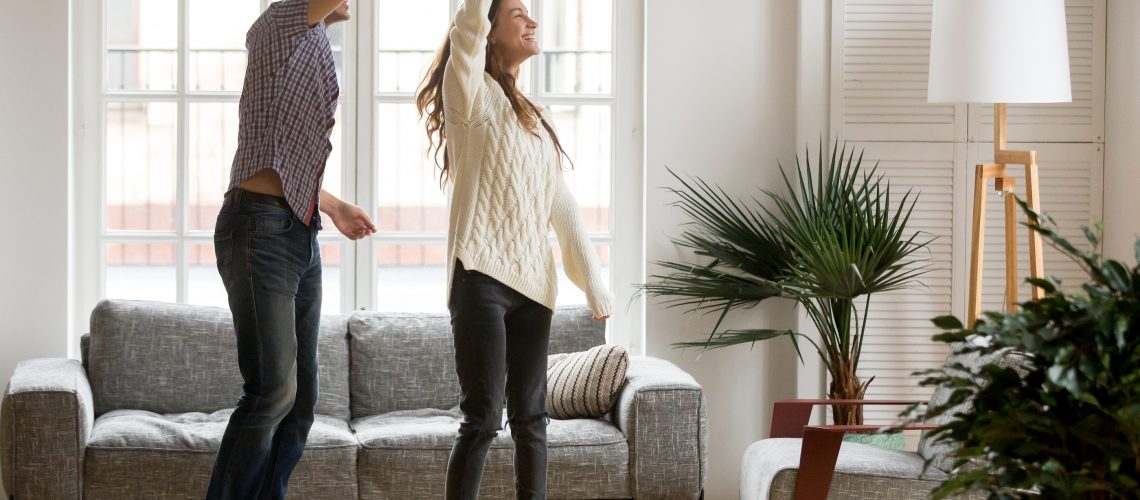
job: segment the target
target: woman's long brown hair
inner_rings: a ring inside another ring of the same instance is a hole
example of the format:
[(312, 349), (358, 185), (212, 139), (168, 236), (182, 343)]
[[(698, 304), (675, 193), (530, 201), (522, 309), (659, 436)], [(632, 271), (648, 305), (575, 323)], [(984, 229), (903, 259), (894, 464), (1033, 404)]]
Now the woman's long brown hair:
[[(450, 162), (445, 150), (446, 132), (444, 125), (445, 121), (445, 114), (443, 102), (443, 81), (446, 64), (451, 56), (450, 35), (446, 36), (416, 94), (416, 104), (420, 117), (424, 119), (429, 142), (428, 152), (433, 155), (440, 170), (440, 178), (441, 188), (451, 177)], [(523, 128), (537, 137), (537, 123), (541, 124), (551, 139), (558, 153), (558, 162), (561, 169), (563, 157), (569, 158), (552, 127), (541, 116), (536, 106), (516, 88), (516, 75), (506, 70), (497, 51), (487, 48), (485, 70), (499, 83)], [(496, 21), (501, 0), (493, 0), (488, 13), (489, 20), (493, 26)]]

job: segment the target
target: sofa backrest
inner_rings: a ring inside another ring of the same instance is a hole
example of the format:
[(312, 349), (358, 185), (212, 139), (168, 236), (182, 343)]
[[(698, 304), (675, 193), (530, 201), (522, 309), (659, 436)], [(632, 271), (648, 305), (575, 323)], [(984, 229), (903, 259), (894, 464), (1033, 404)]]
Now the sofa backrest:
[[(234, 407), (241, 393), (242, 379), (238, 368), (236, 344), (231, 314), (228, 309), (139, 301), (106, 300), (97, 305), (91, 315), (90, 336), (85, 346), (84, 358), (92, 388), (96, 414), (117, 409), (134, 409), (163, 413), (208, 412)], [(316, 409), (317, 413), (347, 419), (349, 412), (347, 316), (322, 316), (318, 349), (320, 395)]]
[[(458, 404), (459, 388), (456, 376), (452, 336), (449, 315), (440, 314), (355, 313), (349, 321), (351, 360), (351, 414), (354, 419), (400, 410), (431, 408), (448, 409)], [(580, 351), (605, 343), (605, 322), (592, 320), (592, 313), (585, 307), (557, 308), (552, 322), (549, 354)]]

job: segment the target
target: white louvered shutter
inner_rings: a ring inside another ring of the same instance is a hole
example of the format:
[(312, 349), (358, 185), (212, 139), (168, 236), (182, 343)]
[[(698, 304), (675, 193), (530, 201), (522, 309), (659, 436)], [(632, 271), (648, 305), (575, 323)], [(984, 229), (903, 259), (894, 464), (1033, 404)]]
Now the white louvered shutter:
[[(874, 296), (860, 367), (860, 377), (874, 376), (867, 398), (925, 400), (931, 390), (919, 387), (913, 372), (940, 366), (945, 358), (945, 347), (929, 339), (938, 332), (929, 321), (936, 316), (954, 314), (963, 319), (968, 288), (969, 240), (974, 164), (992, 160), (992, 105), (926, 104), (932, 0), (833, 0), (831, 114), (832, 136), (866, 149), (866, 160), (880, 160), (880, 170), (892, 183), (892, 193), (914, 188), (920, 195), (910, 228), (937, 236), (930, 249), (932, 269), (916, 289)], [(1105, 0), (1067, 0), (1074, 103), (1051, 105), (1010, 105), (1008, 118), (1010, 141), (1024, 141), (1038, 151), (1043, 207), (1062, 225), (1062, 233), (1082, 242), (1080, 227), (1100, 217), (1102, 164)], [(986, 263), (983, 304), (985, 309), (1000, 309), (1004, 271), (1001, 199), (990, 188), (987, 208)], [(1050, 248), (1044, 253), (1046, 272), (1076, 286), (1082, 277)], [(867, 408), (867, 423), (888, 423), (896, 417), (899, 408)], [(1020, 279), (1027, 276), (1027, 259), (1022, 248)], [(1022, 247), (1027, 243), (1024, 227), (1017, 233)], [(1021, 188), (1022, 169), (1011, 166)], [(1028, 288), (1023, 285), (1021, 298), (1028, 299)]]
[[(835, 0), (833, 5), (832, 118), (833, 135), (865, 149), (865, 159), (879, 162), (879, 170), (890, 181), (893, 199), (912, 188), (919, 197), (909, 228), (935, 237), (928, 254), (931, 271), (909, 290), (873, 295), (858, 376), (864, 380), (874, 376), (866, 396), (870, 399), (926, 400), (931, 390), (919, 387), (913, 372), (942, 365), (947, 348), (929, 340), (936, 332), (929, 319), (951, 313), (955, 305), (954, 246), (956, 232), (953, 215), (962, 184), (955, 179), (956, 165), (965, 161), (966, 150), (964, 142), (966, 127), (966, 105), (926, 103), (932, 0)], [(887, 423), (895, 420), (900, 407), (866, 407), (866, 423)]]
[(926, 103), (932, 0), (833, 0), (833, 51), (832, 128), (840, 127), (840, 137), (849, 141), (939, 141), (948, 142), (963, 138), (966, 126), (964, 105)]
[[(955, 210), (956, 164), (965, 160), (966, 145), (951, 143), (901, 143), (875, 142), (864, 144), (865, 158), (878, 160), (878, 171), (889, 184), (892, 203), (899, 204), (908, 190), (918, 197), (907, 229), (921, 232), (920, 239), (935, 238), (921, 256), (929, 259), (930, 270), (913, 287), (903, 290), (872, 295), (868, 321), (868, 332), (863, 345), (859, 374), (862, 380), (875, 376), (868, 390), (867, 399), (927, 400), (930, 390), (918, 386), (911, 372), (941, 365), (947, 354), (947, 348), (930, 340), (938, 331), (929, 320), (934, 317), (949, 314), (955, 305), (956, 290), (953, 281), (955, 219), (950, 216)], [(865, 420), (870, 423), (885, 423), (894, 420), (901, 408), (895, 407), (870, 406), (865, 409)]]

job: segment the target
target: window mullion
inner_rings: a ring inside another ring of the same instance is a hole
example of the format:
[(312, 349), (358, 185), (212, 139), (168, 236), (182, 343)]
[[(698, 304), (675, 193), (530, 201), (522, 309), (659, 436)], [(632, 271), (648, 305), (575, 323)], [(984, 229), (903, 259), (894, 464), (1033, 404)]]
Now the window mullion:
[(99, 72), (98, 84), (99, 88), (99, 100), (95, 114), (95, 126), (98, 133), (97, 159), (98, 169), (98, 186), (93, 190), (94, 194), (93, 199), (97, 205), (98, 218), (93, 230), (95, 242), (98, 248), (96, 265), (98, 270), (95, 283), (92, 288), (91, 306), (96, 300), (105, 297), (106, 285), (106, 251), (103, 237), (107, 229), (106, 187), (107, 183), (107, 128), (106, 124), (108, 100), (106, 94), (108, 83), (106, 56), (108, 43), (107, 24), (107, 0), (100, 0), (99, 5), (98, 29), (99, 41), (97, 56)]
[[(545, 102), (546, 94), (543, 79), (545, 71), (547, 55), (543, 50), (537, 58), (536, 64), (533, 65), (529, 76), (533, 93), (537, 101), (542, 102), (545, 107)], [(533, 0), (533, 19), (543, 19), (543, 13), (542, 0)]]
[(188, 280), (187, 244), (183, 240), (187, 230), (187, 210), (189, 170), (188, 162), (189, 106), (186, 96), (188, 92), (188, 70), (189, 66), (188, 55), (188, 0), (178, 0), (178, 75), (176, 91), (178, 95), (177, 106), (177, 128), (176, 163), (177, 167), (175, 200), (175, 228), (179, 243), (175, 245), (175, 258), (177, 289), (176, 298), (178, 303), (187, 303), (189, 285)]
[[(345, 86), (351, 86), (347, 93), (353, 97), (355, 119), (346, 124), (352, 127), (351, 134), (355, 139), (352, 154), (354, 170), (344, 178), (351, 181), (352, 186), (346, 186), (346, 192), (351, 191), (355, 193), (356, 201), (373, 219), (377, 221), (375, 178), (376, 159), (374, 134), (376, 101), (374, 94), (376, 47), (377, 6), (375, 2), (360, 2), (358, 6), (355, 37), (346, 37), (346, 45), (353, 40), (352, 57), (345, 59), (346, 67), (352, 64), (354, 73), (351, 79), (346, 77)], [(350, 310), (363, 310), (375, 307), (374, 287), (375, 273), (371, 257), (376, 244), (371, 237), (347, 243), (342, 262), (347, 263), (350, 258), (353, 265), (342, 267), (342, 284), (345, 277), (351, 273), (351, 286), (343, 286), (345, 301)]]

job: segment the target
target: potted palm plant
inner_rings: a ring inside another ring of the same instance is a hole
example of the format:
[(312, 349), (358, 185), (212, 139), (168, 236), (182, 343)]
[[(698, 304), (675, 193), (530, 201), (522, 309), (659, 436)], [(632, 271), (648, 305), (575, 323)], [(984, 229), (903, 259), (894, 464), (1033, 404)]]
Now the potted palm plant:
[[(683, 178), (670, 170), (682, 187), (669, 189), (678, 199), (672, 204), (692, 219), (675, 242), (695, 254), (697, 262), (656, 262), (666, 273), (650, 276), (649, 283), (638, 286), (643, 294), (660, 299), (669, 307), (683, 307), (689, 312), (720, 314), (711, 332), (702, 340), (673, 344), (677, 347), (713, 349), (783, 337), (789, 337), (802, 361), (801, 338), (812, 345), (830, 375), (830, 399), (862, 399), (873, 378), (862, 380), (857, 375), (872, 294), (905, 288), (928, 269), (919, 252), (931, 241), (906, 228), (917, 197), (910, 190), (900, 198), (891, 196), (888, 182), (872, 168), (862, 169), (862, 154), (836, 143), (831, 149), (829, 163), (824, 163), (825, 148), (821, 142), (815, 164), (806, 149), (804, 163), (797, 158), (795, 183), (780, 165), (787, 195), (763, 191), (772, 203), (767, 207), (756, 199), (739, 200), (698, 178)], [(804, 309), (819, 333), (819, 342), (799, 332), (767, 329), (719, 329), (726, 315), (734, 309), (747, 308), (774, 297), (791, 299)], [(836, 424), (862, 424), (862, 408), (855, 405), (834, 405), (833, 413)]]

